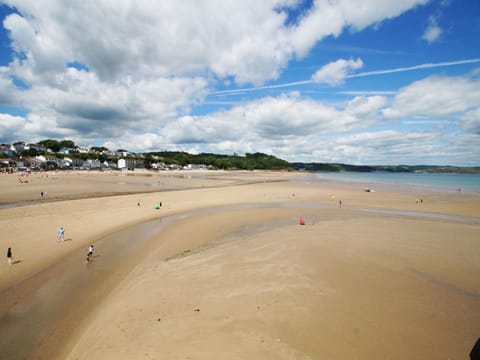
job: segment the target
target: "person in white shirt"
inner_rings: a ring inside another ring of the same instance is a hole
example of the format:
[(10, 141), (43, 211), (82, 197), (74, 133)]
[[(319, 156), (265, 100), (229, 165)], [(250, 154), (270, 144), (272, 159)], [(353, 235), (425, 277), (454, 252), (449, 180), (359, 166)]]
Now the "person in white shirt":
[(59, 231), (58, 229), (58, 236), (57, 241), (64, 241), (64, 239), (65, 229), (63, 227), (60, 227)]

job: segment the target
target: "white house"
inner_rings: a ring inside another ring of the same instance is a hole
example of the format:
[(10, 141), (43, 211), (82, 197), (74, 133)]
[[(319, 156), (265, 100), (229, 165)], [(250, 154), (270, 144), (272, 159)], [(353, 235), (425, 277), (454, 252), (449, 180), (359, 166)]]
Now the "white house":
[(122, 158), (120, 160), (119, 158), (117, 165), (118, 169), (125, 169), (127, 167), (126, 162), (126, 160)]

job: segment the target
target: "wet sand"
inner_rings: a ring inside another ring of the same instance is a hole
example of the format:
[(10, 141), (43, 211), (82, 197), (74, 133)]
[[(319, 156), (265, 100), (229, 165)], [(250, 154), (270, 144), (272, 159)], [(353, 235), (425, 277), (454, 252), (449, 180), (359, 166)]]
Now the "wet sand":
[[(367, 194), (357, 189), (291, 182), (295, 174), (245, 173), (187, 179), (187, 184), (199, 180), (191, 189), (74, 200), (66, 192), (54, 202), (43, 202), (0, 210), (0, 224), (14, 244), (14, 252), (21, 261), (12, 266), (0, 264), (1, 303), (0, 350), (11, 358), (30, 353), (29, 358), (114, 359), (140, 358), (245, 359), (388, 358), (392, 359), (465, 358), (480, 334), (480, 306), (478, 278), (480, 274), (480, 203), (478, 197), (465, 194), (455, 197), (442, 194), (425, 194), (426, 203), (418, 207), (413, 195), (390, 192)], [(54, 242), (57, 224), (66, 224), (68, 242)], [(97, 258), (90, 264), (83, 263), (89, 242), (95, 242)], [(160, 200), (165, 204), (160, 211), (153, 210), (153, 205)], [(151, 219), (153, 226), (132, 227)], [(113, 190), (112, 179), (99, 176)], [(297, 225), (300, 217), (305, 218), (306, 226)], [(344, 207), (337, 207), (340, 198)]]

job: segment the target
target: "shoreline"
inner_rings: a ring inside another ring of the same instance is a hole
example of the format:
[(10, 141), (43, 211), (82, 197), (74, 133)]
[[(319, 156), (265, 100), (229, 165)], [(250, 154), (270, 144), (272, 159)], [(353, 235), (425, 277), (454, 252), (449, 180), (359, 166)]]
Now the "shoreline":
[[(221, 179), (186, 179), (181, 186), (191, 185), (191, 181), (196, 181), (195, 188), (139, 194), (47, 202), (23, 207), (0, 209), (0, 222), (8, 238), (15, 240), (14, 259), (22, 260), (10, 268), (0, 263), (0, 287), (3, 291), (27, 278), (37, 288), (55, 279), (55, 270), (43, 280), (35, 279), (38, 273), (85, 251), (90, 243), (97, 242), (109, 235), (114, 237), (140, 227), (148, 221), (165, 221), (176, 216), (182, 227), (170, 226), (141, 250), (130, 266), (121, 262), (117, 266), (124, 276), (115, 277), (110, 289), (104, 293), (100, 290), (91, 305), (88, 329), (69, 338), (67, 348), (62, 353), (62, 358), (80, 343), (87, 344), (95, 341), (88, 334), (95, 334), (97, 323), (104, 327), (110, 305), (123, 301), (122, 308), (143, 301), (130, 291), (118, 297), (119, 291), (134, 286), (130, 281), (133, 276), (139, 276), (147, 282), (154, 281), (148, 277), (149, 268), (167, 268), (181, 262), (185, 267), (190, 259), (220, 254), (231, 246), (238, 247), (238, 252), (247, 254), (257, 247), (251, 240), (265, 235), (270, 243), (270, 233), (274, 233), (282, 247), (271, 251), (276, 254), (283, 248), (291, 246), (285, 239), (294, 230), (307, 237), (299, 242), (299, 248), (292, 248), (293, 252), (299, 251), (303, 254), (312, 244), (307, 241), (317, 236), (309, 231), (340, 221), (343, 225), (332, 230), (332, 234), (343, 233), (349, 238), (362, 235), (363, 224), (357, 220), (362, 219), (373, 226), (364, 229), (372, 232), (373, 239), (380, 240), (376, 232), (388, 232), (404, 223), (413, 225), (422, 236), (419, 240), (428, 245), (429, 252), (436, 251), (432, 244), (450, 231), (460, 232), (458, 236), (464, 243), (465, 251), (475, 254), (479, 249), (474, 239), (479, 232), (480, 201), (463, 193), (451, 200), (449, 195), (437, 194), (422, 205), (416, 205), (414, 195), (391, 192), (364, 193), (359, 189), (347, 189), (331, 185), (298, 183), (299, 175), (270, 173), (229, 174)], [(434, 265), (411, 267), (427, 276), (422, 281), (432, 282), (428, 277), (474, 294), (479, 291), (471, 281), (467, 272), (480, 275), (480, 270), (475, 261), (464, 264), (457, 261), (456, 250), (444, 239), (442, 245), (447, 251), (443, 256), (458, 263), (457, 268), (471, 267), (459, 277), (453, 277)], [(273, 222), (258, 225), (260, 234), (247, 231), (263, 218), (279, 217), (281, 213), (289, 213), (287, 225)], [(66, 225), (68, 241), (60, 244), (54, 242), (55, 226)], [(393, 238), (400, 236), (408, 246), (417, 247), (408, 236), (416, 236), (406, 227), (403, 235), (392, 233)], [(116, 179), (108, 176), (102, 179), (94, 178), (102, 184), (110, 186)], [(159, 257), (151, 264), (152, 255), (159, 252), (170, 256)], [(307, 227), (298, 227), (299, 217), (305, 217)], [(223, 292), (231, 286), (219, 278), (224, 287), (215, 291)], [(153, 205), (160, 200), (164, 204), (160, 210), (154, 210)], [(82, 352), (72, 351), (71, 358), (82, 358)], [(35, 229), (35, 239), (26, 233), (25, 229)], [(102, 255), (96, 264), (107, 263), (107, 258)], [(99, 358), (109, 352), (100, 352), (89, 356)], [(174, 286), (171, 280), (157, 286)], [(69, 321), (68, 315), (59, 316), (60, 321)], [(260, 247), (256, 256), (267, 256)], [(330, 251), (339, 252), (338, 245), (332, 245)], [(110, 327), (107, 333), (115, 337), (115, 330)], [(163, 277), (169, 274), (159, 270), (158, 276)], [(12, 307), (4, 300), (0, 307)], [(304, 343), (299, 348), (310, 348), (311, 344)], [(321, 230), (322, 238), (332, 235)], [(386, 223), (392, 223), (392, 229), (384, 228)], [(226, 261), (234, 255), (220, 256)], [(338, 207), (339, 199), (343, 200), (343, 208)], [(211, 246), (197, 247), (208, 241)], [(405, 253), (407, 248), (401, 247), (399, 254)], [(426, 253), (421, 258), (426, 260), (431, 256)], [(67, 177), (68, 181), (75, 181), (75, 176)], [(402, 270), (402, 278), (410, 275)], [(237, 226), (238, 232), (228, 233)], [(346, 267), (354, 269), (354, 262)], [(85, 188), (80, 180), (80, 191)], [(375, 246), (384, 247), (376, 240)], [(381, 266), (390, 266), (396, 262), (392, 262)], [(141, 340), (132, 342), (140, 346)], [(175, 304), (170, 304), (175, 314)], [(184, 240), (177, 238), (187, 234)], [(275, 279), (275, 273), (267, 273)], [(99, 332), (97, 338), (104, 339)], [(204, 219), (205, 225), (197, 219)], [(49, 229), (42, 225), (48, 223)], [(233, 348), (239, 350), (227, 340)], [(56, 180), (55, 185), (63, 180)]]

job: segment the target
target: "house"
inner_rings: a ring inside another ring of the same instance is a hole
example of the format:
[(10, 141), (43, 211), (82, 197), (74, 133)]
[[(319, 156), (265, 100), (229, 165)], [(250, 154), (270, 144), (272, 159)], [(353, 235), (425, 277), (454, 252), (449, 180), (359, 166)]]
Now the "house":
[(81, 159), (77, 158), (73, 158), (72, 161), (72, 167), (75, 168), (80, 168), (84, 166), (84, 161)]
[(19, 159), (16, 163), (17, 169), (26, 169), (33, 170), (40, 169), (42, 162), (39, 160), (35, 158), (31, 157), (26, 157)]
[(189, 164), (185, 166), (184, 165), (183, 170), (207, 170), (210, 168), (207, 165), (203, 164)]
[(38, 144), (28, 144), (28, 146), (29, 148), (37, 151), (38, 152), (45, 152), (47, 150), (45, 146)]
[(132, 170), (136, 168), (137, 162), (135, 159), (127, 158), (126, 159), (122, 158), (118, 160), (117, 165), (118, 169), (127, 169)]
[(73, 168), (73, 160), (69, 158), (65, 157), (61, 162), (61, 167), (64, 168), (71, 168), (69, 169)]
[(8, 157), (12, 157), (14, 154), (15, 150), (12, 150), (10, 144), (1, 144), (0, 147), (0, 155), (5, 155)]
[(76, 150), (76, 152), (82, 154), (86, 154), (90, 152), (91, 151), (87, 148), (79, 147), (77, 145)]
[(126, 164), (126, 160), (122, 158), (118, 160), (117, 165), (118, 169), (125, 169), (127, 167)]
[(11, 149), (17, 153), (22, 153), (24, 151), (30, 150), (29, 149), (25, 142), (17, 142), (11, 146)]
[(86, 167), (90, 169), (96, 169), (101, 168), (101, 164), (103, 164), (97, 159), (90, 159), (84, 162), (84, 167)]
[(2, 172), (6, 171), (11, 172), (13, 171), (13, 169), (16, 165), (15, 166), (15, 161), (11, 159), (4, 159), (0, 161), (0, 167), (2, 170)]

